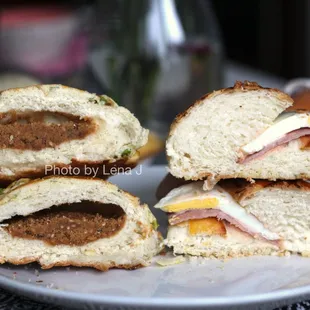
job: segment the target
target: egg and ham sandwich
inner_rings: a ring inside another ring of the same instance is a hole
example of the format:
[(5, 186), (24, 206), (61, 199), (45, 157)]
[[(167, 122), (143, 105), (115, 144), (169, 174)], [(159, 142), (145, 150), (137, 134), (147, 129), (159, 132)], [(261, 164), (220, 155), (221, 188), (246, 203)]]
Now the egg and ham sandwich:
[[(287, 95), (276, 89), (264, 88), (253, 82), (236, 82), (234, 87), (215, 91), (205, 96), (176, 118), (171, 127), (166, 147), (170, 175), (161, 184), (160, 191), (165, 193), (160, 195), (160, 200), (156, 206), (168, 214), (169, 227), (166, 243), (175, 253), (224, 258), (261, 254), (282, 254), (289, 252), (310, 255), (310, 184), (300, 179), (310, 179), (310, 114), (308, 110), (287, 109), (292, 106), (293, 100)], [(172, 178), (176, 181), (175, 186), (171, 186)]]
[(236, 82), (234, 87), (212, 92), (199, 100), (187, 110), (176, 118), (172, 125), (166, 147), (170, 173), (176, 177), (188, 180), (199, 180), (206, 179), (205, 188), (210, 189), (221, 179), (235, 178), (276, 180), (277, 179), (293, 180), (310, 178), (310, 152), (309, 148), (310, 132), (310, 112), (306, 110), (284, 111), (293, 105), (293, 100), (287, 95), (276, 89), (264, 88), (253, 82)]
[(154, 206), (168, 213), (169, 226), (166, 244), (173, 249), (175, 254), (187, 254), (201, 256), (223, 258), (253, 255), (281, 255), (287, 252), (300, 253), (305, 256), (310, 256), (310, 184), (303, 181), (280, 181), (274, 182), (262, 180), (251, 183), (245, 180), (237, 179), (220, 181), (212, 190), (207, 191), (203, 190), (203, 181), (196, 181), (185, 184), (173, 189)]

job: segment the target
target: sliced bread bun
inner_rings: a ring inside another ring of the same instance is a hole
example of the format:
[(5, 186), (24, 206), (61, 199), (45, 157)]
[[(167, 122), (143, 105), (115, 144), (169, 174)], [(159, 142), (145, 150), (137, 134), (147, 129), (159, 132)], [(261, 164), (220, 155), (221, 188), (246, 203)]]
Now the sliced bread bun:
[(211, 188), (218, 180), (227, 178), (264, 179), (274, 180), (279, 179), (305, 179), (310, 178), (310, 151), (303, 149), (301, 139), (294, 139), (273, 149), (262, 156), (247, 162), (240, 162), (240, 151), (242, 147), (248, 144), (273, 125), (276, 118), (284, 111), (293, 104), (293, 100), (287, 95), (276, 89), (263, 88), (256, 83), (248, 82), (237, 82), (234, 87), (216, 91), (205, 96), (199, 100), (173, 122), (166, 145), (170, 173), (176, 177), (188, 180), (197, 180), (207, 178), (209, 182), (207, 188)]
[[(178, 224), (169, 226), (166, 244), (173, 248), (174, 254), (186, 254), (210, 257), (223, 258), (257, 255), (285, 255), (289, 253), (296, 253), (310, 257), (310, 184), (303, 181), (280, 181), (276, 182), (260, 181), (252, 184), (244, 180), (222, 180), (214, 189), (218, 189), (221, 196), (225, 190), (240, 207), (233, 210), (232, 202), (224, 206), (220, 200), (219, 209), (227, 211), (218, 215), (219, 223), (225, 227), (224, 232), (214, 229), (218, 226), (209, 227), (210, 234), (191, 234), (188, 228), (189, 222), (185, 221)], [(253, 234), (257, 219), (272, 238), (268, 239), (259, 234)], [(246, 219), (250, 215), (255, 217), (251, 219)], [(228, 215), (231, 207), (231, 213)]]
[(140, 203), (139, 199), (124, 191), (112, 184), (98, 179), (77, 177), (60, 177), (54, 176), (36, 180), (22, 179), (14, 183), (4, 190), (0, 197), (0, 263), (25, 264), (33, 262), (37, 262), (45, 269), (55, 266), (84, 266), (104, 270), (112, 268), (121, 268), (132, 269), (148, 265), (152, 257), (161, 250), (161, 235), (156, 231), (157, 222), (147, 205)]
[[(81, 175), (85, 174), (85, 167), (102, 169), (102, 165), (106, 167), (103, 174), (108, 174), (110, 168), (120, 165), (125, 166), (134, 166), (138, 160), (127, 161), (148, 141), (148, 131), (142, 128), (138, 120), (126, 108), (118, 106), (112, 99), (106, 96), (99, 96), (80, 90), (60, 85), (38, 85), (22, 88), (11, 89), (0, 92), (0, 181), (13, 181), (23, 177), (37, 177), (52, 174), (61, 174), (57, 168), (71, 167), (78, 167)], [(77, 175), (77, 168), (72, 175)]]

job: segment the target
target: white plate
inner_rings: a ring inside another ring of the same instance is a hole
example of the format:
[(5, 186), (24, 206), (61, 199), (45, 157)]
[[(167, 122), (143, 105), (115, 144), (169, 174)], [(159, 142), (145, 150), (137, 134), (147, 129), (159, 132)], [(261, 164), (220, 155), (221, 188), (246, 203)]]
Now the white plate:
[[(26, 267), (22, 266), (2, 265), (0, 269), (0, 286), (41, 301), (50, 302), (67, 306), (77, 306), (89, 309), (101, 309), (105, 307), (148, 308), (209, 308), (216, 308), (221, 309), (234, 306), (238, 309), (242, 308), (247, 309), (251, 306), (262, 306), (270, 308), (310, 298), (310, 259), (294, 256), (290, 257), (257, 257), (229, 260), (225, 262), (216, 260), (198, 259), (193, 259), (185, 263), (168, 267), (160, 267), (155, 264), (150, 267), (132, 271), (114, 270), (104, 273), (90, 269), (76, 268), (58, 268), (42, 271), (38, 265), (32, 264)], [(157, 166), (153, 167), (142, 167), (142, 175), (139, 169), (133, 171), (132, 175), (120, 175), (116, 176), (110, 179), (122, 188), (136, 194), (151, 205), (155, 203), (155, 189), (166, 172), (164, 167)], [(156, 211), (162, 228), (165, 228), (166, 219), (163, 213)]]

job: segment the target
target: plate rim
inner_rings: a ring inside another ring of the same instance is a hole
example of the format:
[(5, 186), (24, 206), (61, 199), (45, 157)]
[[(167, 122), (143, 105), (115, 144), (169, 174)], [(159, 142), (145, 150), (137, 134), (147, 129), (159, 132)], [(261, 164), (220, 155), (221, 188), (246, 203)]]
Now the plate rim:
[(83, 293), (59, 290), (36, 285), (32, 283), (16, 282), (16, 280), (7, 278), (6, 276), (0, 275), (0, 283), (1, 287), (10, 291), (21, 293), (25, 296), (33, 298), (34, 294), (36, 297), (43, 296), (49, 299), (60, 300), (65, 300), (71, 302), (76, 302), (115, 306), (140, 307), (154, 307), (158, 308), (165, 307), (182, 307), (184, 308), (214, 306), (212, 307), (238, 306), (272, 303), (280, 301), (290, 300), (300, 297), (310, 295), (310, 285), (294, 288), (257, 294), (252, 294), (241, 296), (235, 296), (225, 297), (221, 296), (217, 297), (138, 297), (132, 297), (113, 295), (103, 295), (91, 293)]

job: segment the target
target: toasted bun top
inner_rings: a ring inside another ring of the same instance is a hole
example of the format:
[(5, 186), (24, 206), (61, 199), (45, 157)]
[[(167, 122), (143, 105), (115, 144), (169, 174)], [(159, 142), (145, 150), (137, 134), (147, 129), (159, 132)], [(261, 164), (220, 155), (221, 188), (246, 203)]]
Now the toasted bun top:
[(290, 106), (293, 104), (293, 100), (290, 96), (283, 92), (277, 89), (273, 88), (266, 88), (259, 85), (258, 83), (249, 81), (236, 81), (233, 87), (226, 88), (211, 92), (203, 96), (199, 99), (185, 111), (179, 114), (175, 119), (170, 128), (169, 137), (173, 134), (175, 128), (180, 121), (191, 113), (192, 110), (200, 107), (198, 106), (206, 102), (206, 100), (225, 94), (241, 93), (252, 92), (259, 92), (261, 91), (268, 92), (269, 96), (274, 97), (281, 101), (286, 101), (288, 106)]
[(44, 111), (59, 112), (82, 116), (95, 116), (101, 113), (101, 111), (107, 107), (111, 107), (121, 109), (111, 98), (105, 95), (98, 95), (89, 93), (89, 92), (57, 84), (51, 84), (49, 85), (37, 85), (19, 88), (14, 88), (6, 90), (0, 92), (0, 112), (6, 112), (11, 110), (24, 111), (30, 110), (35, 111)]
[(105, 95), (97, 95), (81, 90), (61, 85), (38, 85), (21, 88), (10, 89), (0, 92), (0, 114), (14, 111), (20, 113), (37, 112), (62, 113), (67, 116), (73, 115), (81, 119), (90, 120), (95, 124), (95, 131), (88, 135), (82, 139), (68, 139), (55, 147), (46, 147), (41, 150), (32, 152), (31, 156), (23, 154), (13, 148), (1, 149), (2, 154), (1, 161), (1, 172), (5, 171), (5, 178), (12, 176), (16, 180), (21, 170), (29, 171), (37, 173), (37, 168), (40, 170), (49, 164), (69, 164), (74, 161), (82, 163), (101, 163), (106, 160), (110, 162), (133, 156), (139, 148), (145, 145), (147, 141), (148, 131), (142, 127), (139, 121), (129, 110), (124, 107), (118, 106), (112, 99)]
[[(274, 158), (269, 154), (259, 159), (245, 164), (239, 163), (241, 148), (254, 140), (257, 136), (271, 126), (280, 114), (293, 104), (293, 99), (286, 94), (276, 89), (260, 87), (256, 82), (236, 82), (235, 87), (218, 90), (204, 96), (182, 114), (178, 115), (172, 124), (166, 144), (166, 151), (170, 173), (179, 178), (183, 178), (187, 180), (202, 180), (207, 178), (211, 187), (221, 179), (231, 178), (260, 179), (301, 179), (307, 176), (308, 166), (303, 170), (299, 167), (295, 170), (290, 166), (294, 161), (289, 162), (291, 155), (286, 156), (285, 164), (291, 168), (283, 172), (283, 167), (277, 164), (284, 152), (276, 152)], [(296, 158), (301, 162), (302, 155), (297, 153)], [(293, 154), (293, 145), (286, 151)], [(257, 165), (261, 162), (262, 166)]]

